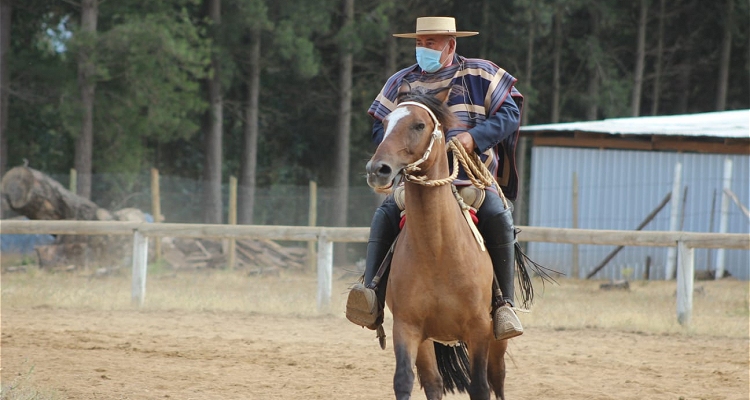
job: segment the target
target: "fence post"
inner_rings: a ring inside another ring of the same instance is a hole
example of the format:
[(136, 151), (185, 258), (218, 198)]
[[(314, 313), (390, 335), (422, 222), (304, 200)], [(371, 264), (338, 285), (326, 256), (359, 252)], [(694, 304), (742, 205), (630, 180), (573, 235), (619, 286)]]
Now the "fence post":
[[(230, 176), (229, 200), (228, 223), (230, 225), (237, 225), (237, 193), (238, 181), (235, 176)], [(235, 268), (236, 260), (236, 238), (230, 238), (228, 245), (228, 267), (230, 270)]]
[(677, 284), (677, 318), (679, 323), (684, 326), (688, 326), (690, 321), (692, 311), (693, 299), (694, 277), (694, 249), (687, 246), (683, 241), (679, 241), (677, 245), (679, 254), (678, 259)]
[[(723, 187), (720, 210), (719, 233), (726, 233), (728, 228), (729, 204), (729, 196), (726, 189), (731, 189), (732, 173), (732, 160), (728, 158), (724, 162), (723, 183)], [(725, 267), (725, 249), (721, 248), (716, 251), (716, 264), (715, 279), (719, 279), (723, 278)]]
[[(312, 227), (317, 225), (317, 183), (311, 180), (309, 183), (309, 194), (310, 198), (309, 202), (308, 219), (308, 226)], [(308, 241), (308, 266), (310, 271), (314, 271), (316, 266), (316, 258), (315, 245), (314, 241)]]
[(132, 281), (131, 302), (134, 305), (139, 307), (143, 305), (145, 297), (148, 251), (148, 238), (144, 236), (137, 230), (134, 231), (133, 248)]
[[(675, 165), (672, 192), (671, 198), (672, 204), (670, 218), (670, 222), (669, 231), (678, 231), (679, 223), (679, 211), (681, 203), (680, 198), (681, 190), (682, 186), (681, 182), (682, 178), (682, 166), (681, 162), (677, 162)], [(665, 280), (671, 280), (675, 273), (676, 257), (677, 259), (676, 250), (674, 247), (669, 247), (667, 251), (667, 257), (665, 269)]]
[(77, 194), (77, 172), (75, 168), (71, 168), (70, 171), (69, 187), (69, 191), (72, 193)]
[[(572, 205), (572, 228), (575, 229), (579, 228), (578, 220), (579, 218), (579, 210), (578, 201), (579, 197), (578, 188), (578, 179), (577, 172), (573, 172)], [(572, 244), (572, 266), (571, 277), (575, 279), (580, 279), (579, 268), (579, 248), (578, 244)]]
[[(155, 223), (159, 223), (162, 222), (160, 207), (160, 194), (159, 171), (155, 168), (151, 168), (151, 186), (152, 208), (152, 215)], [(161, 241), (162, 237), (154, 237), (155, 241), (155, 248), (154, 246), (155, 258), (157, 261), (161, 259)]]
[(318, 289), (317, 300), (319, 312), (329, 312), (330, 306), (332, 283), (333, 242), (329, 241), (326, 235), (321, 233), (318, 238), (317, 274), (318, 276)]

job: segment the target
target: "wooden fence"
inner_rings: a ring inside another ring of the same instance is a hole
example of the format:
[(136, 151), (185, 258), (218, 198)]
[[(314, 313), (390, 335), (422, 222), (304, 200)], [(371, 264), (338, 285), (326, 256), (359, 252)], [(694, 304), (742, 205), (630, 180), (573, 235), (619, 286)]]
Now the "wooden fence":
[[(332, 279), (332, 246), (334, 242), (367, 242), (370, 228), (362, 227), (354, 228), (299, 226), (282, 226), (152, 223), (105, 221), (72, 221), (4, 220), (0, 223), (0, 234), (60, 234), (83, 235), (133, 235), (133, 273), (131, 298), (134, 304), (140, 306), (144, 303), (148, 252), (148, 237), (183, 237), (236, 239), (240, 238), (303, 241), (317, 241), (317, 268), (318, 284), (317, 301), (319, 312), (329, 311), (330, 306)], [(681, 324), (688, 325), (692, 310), (692, 300), (694, 276), (694, 248), (750, 249), (750, 235), (667, 231), (626, 231), (554, 228), (518, 226), (521, 231), (519, 241), (578, 244), (664, 247), (676, 247), (678, 252), (677, 295), (677, 318)]]

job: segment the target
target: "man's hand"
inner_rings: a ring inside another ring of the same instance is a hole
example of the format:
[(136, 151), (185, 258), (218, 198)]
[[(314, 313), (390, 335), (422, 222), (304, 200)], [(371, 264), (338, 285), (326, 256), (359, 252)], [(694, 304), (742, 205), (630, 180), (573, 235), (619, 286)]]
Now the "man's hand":
[(475, 152), (475, 143), (473, 138), (469, 132), (465, 131), (460, 133), (455, 136), (461, 144), (464, 149), (469, 153)]

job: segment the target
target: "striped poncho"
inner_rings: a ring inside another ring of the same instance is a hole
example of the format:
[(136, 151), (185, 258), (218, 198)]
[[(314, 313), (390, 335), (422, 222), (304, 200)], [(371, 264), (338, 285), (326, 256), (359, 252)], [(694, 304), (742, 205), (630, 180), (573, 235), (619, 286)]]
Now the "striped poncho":
[[(447, 141), (462, 131), (467, 131), (472, 135), (482, 159), (496, 177), (506, 197), (512, 200), (516, 198), (518, 187), (518, 177), (515, 162), (515, 148), (518, 140), (521, 110), (523, 103), (523, 97), (514, 86), (516, 79), (493, 63), (487, 60), (466, 58), (456, 55), (451, 65), (433, 73), (426, 73), (416, 64), (401, 70), (390, 77), (367, 112), (376, 120), (373, 129), (373, 141), (378, 145), (383, 139), (382, 119), (396, 108), (396, 99), (399, 89), (403, 83), (408, 82), (412, 88), (418, 86), (428, 89), (436, 89), (448, 86), (452, 87), (447, 104), (462, 125), (455, 127), (446, 133)], [(460, 186), (472, 184), (462, 169), (454, 184)]]

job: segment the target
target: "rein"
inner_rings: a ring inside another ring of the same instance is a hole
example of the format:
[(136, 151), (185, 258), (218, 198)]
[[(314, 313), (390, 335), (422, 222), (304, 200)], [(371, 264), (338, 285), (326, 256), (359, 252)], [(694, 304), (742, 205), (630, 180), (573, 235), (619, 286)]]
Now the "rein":
[[(403, 105), (411, 105), (419, 107), (427, 111), (433, 121), (434, 125), (429, 144), (422, 157), (416, 161), (404, 167), (403, 174), (407, 181), (423, 186), (430, 187), (442, 186), (453, 182), (458, 175), (460, 161), (473, 185), (480, 189), (495, 185), (506, 209), (508, 208), (508, 203), (499, 185), (492, 174), (476, 153), (468, 154), (455, 136), (448, 144), (448, 148), (453, 152), (453, 173), (445, 178), (429, 180), (423, 175), (414, 175), (413, 172), (420, 171), (419, 165), (426, 161), (430, 155), (435, 141), (443, 139), (443, 133), (440, 129), (441, 125), (434, 113), (426, 105), (416, 102), (408, 101), (399, 104), (399, 107)], [(486, 251), (483, 238), (472, 220), (469, 208), (453, 186), (453, 194), (459, 205), (461, 212), (481, 250)]]
[(420, 171), (419, 165), (426, 161), (431, 153), (435, 141), (443, 138), (443, 131), (440, 129), (441, 125), (434, 113), (426, 105), (412, 101), (408, 101), (399, 104), (398, 106), (407, 105), (411, 105), (419, 107), (427, 111), (431, 118), (434, 124), (434, 128), (431, 134), (430, 142), (423, 156), (418, 160), (404, 167), (404, 177), (409, 181), (416, 184), (429, 187), (433, 187), (442, 186), (453, 182), (458, 177), (459, 163), (463, 166), (466, 173), (473, 185), (479, 189), (483, 189), (495, 184), (506, 208), (508, 207), (507, 201), (499, 185), (492, 174), (476, 153), (468, 154), (455, 136), (448, 144), (448, 148), (453, 152), (453, 173), (449, 176), (445, 178), (429, 180), (423, 175), (414, 175), (413, 172)]

